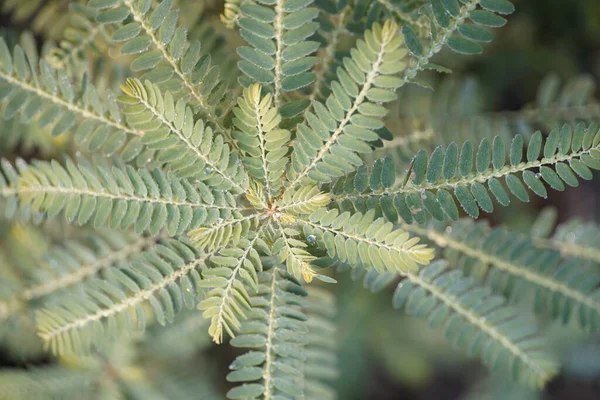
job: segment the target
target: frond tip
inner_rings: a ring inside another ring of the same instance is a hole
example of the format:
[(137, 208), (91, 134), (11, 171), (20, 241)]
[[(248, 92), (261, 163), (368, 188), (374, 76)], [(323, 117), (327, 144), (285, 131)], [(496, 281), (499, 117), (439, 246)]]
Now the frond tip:
[(321, 192), (318, 186), (303, 186), (296, 190), (290, 189), (286, 190), (282, 198), (275, 203), (276, 208), (280, 211), (286, 213), (291, 213), (295, 215), (310, 214), (321, 208), (328, 206), (331, 200), (330, 194)]
[(269, 196), (278, 193), (282, 184), (282, 176), (288, 162), (288, 145), (291, 135), (289, 130), (278, 128), (282, 119), (277, 109), (273, 105), (273, 96), (269, 93), (261, 97), (262, 87), (258, 84), (254, 84), (243, 90), (243, 96), (238, 99), (238, 106), (233, 110), (235, 117), (233, 121), (236, 128), (234, 136), (240, 149), (244, 154), (243, 161), (249, 172), (257, 179), (265, 183), (266, 192)]
[(310, 283), (315, 278), (322, 279), (321, 275), (315, 273), (315, 271), (311, 268), (310, 263), (318, 258), (311, 254), (306, 250), (307, 244), (297, 238), (301, 233), (295, 229), (281, 227), (279, 230), (280, 237), (273, 245), (272, 251), (279, 256), (281, 262), (285, 262), (288, 273), (298, 279), (304, 279), (305, 282)]
[(249, 291), (256, 291), (258, 287), (258, 275), (262, 270), (262, 264), (259, 253), (254, 247), (260, 240), (260, 234), (257, 233), (252, 240), (241, 239), (237, 246), (221, 250), (217, 255), (210, 258), (208, 263), (209, 267), (202, 272), (202, 286), (210, 289), (198, 306), (198, 310), (204, 310), (203, 315), (211, 320), (208, 331), (214, 342), (220, 344), (223, 340), (223, 332), (225, 331), (233, 338), (239, 330), (242, 321), (246, 319), (247, 315), (251, 308)]
[(382, 119), (388, 112), (380, 103), (391, 102), (397, 98), (395, 91), (404, 83), (395, 75), (406, 68), (407, 64), (404, 59), (408, 53), (401, 36), (396, 34), (399, 27), (392, 21), (386, 21), (383, 26), (376, 22), (371, 30), (366, 31), (364, 39), (358, 40), (356, 47), (351, 50), (351, 56), (343, 60), (343, 67), (337, 68), (338, 80), (331, 83), (332, 93), (324, 104), (318, 101), (313, 101), (314, 113), (306, 111), (306, 124), (299, 124), (288, 174), (292, 187), (303, 182), (329, 182), (353, 171), (364, 162), (357, 154), (369, 154), (372, 150), (368, 142), (379, 140), (379, 132), (384, 126)]
[(258, 225), (259, 220), (265, 216), (259, 213), (255, 213), (247, 216), (243, 216), (238, 213), (234, 213), (233, 218), (227, 219), (220, 218), (211, 225), (197, 228), (188, 232), (189, 239), (200, 249), (207, 251), (213, 250), (230, 245), (235, 245), (250, 232), (250, 230)]
[(119, 101), (123, 106), (123, 110), (129, 123), (144, 132), (141, 143), (157, 151), (157, 161), (164, 164), (180, 178), (192, 178), (197, 179), (216, 189), (243, 192), (247, 189), (247, 174), (239, 164), (237, 152), (232, 151), (222, 135), (213, 132), (212, 128), (206, 125), (202, 119), (195, 118), (193, 110), (183, 99), (176, 101), (172, 93), (168, 91), (163, 94), (159, 86), (147, 80), (143, 83), (137, 78), (128, 78), (126, 84), (121, 87), (126, 96), (119, 96)]
[(380, 273), (387, 271), (405, 273), (417, 270), (419, 265), (427, 265), (434, 258), (434, 251), (423, 244), (418, 244), (420, 239), (416, 237), (411, 238), (408, 233), (400, 229), (395, 229), (390, 222), (385, 222), (383, 218), (374, 219), (375, 215), (374, 209), (365, 214), (345, 212), (341, 213), (337, 210), (320, 209), (306, 218), (297, 218), (299, 224), (303, 225), (306, 236), (313, 235), (318, 243), (327, 250), (329, 257), (337, 257), (351, 265), (362, 265), (368, 268), (373, 268)]

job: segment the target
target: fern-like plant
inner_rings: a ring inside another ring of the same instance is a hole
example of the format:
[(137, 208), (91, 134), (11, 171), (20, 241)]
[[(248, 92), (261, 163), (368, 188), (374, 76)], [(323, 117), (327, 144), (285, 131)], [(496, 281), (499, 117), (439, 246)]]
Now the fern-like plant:
[[(420, 79), (421, 70), (449, 71), (431, 60), (444, 48), (460, 54), (478, 54), (493, 37), (487, 28), (502, 27), (515, 8), (508, 0), (459, 0), (401, 1), (226, 0), (221, 21), (245, 42), (235, 53), (205, 46), (198, 38), (213, 37), (179, 21), (184, 0), (94, 0), (72, 8), (74, 26), (66, 30), (59, 47), (46, 46), (40, 55), (32, 36), (26, 32), (15, 46), (0, 36), (0, 96), (6, 128), (17, 122), (66, 141), (59, 158), (35, 160), (17, 155), (1, 160), (0, 195), (4, 217), (49, 236), (47, 252), (25, 264), (9, 260), (1, 270), (0, 317), (9, 332), (21, 329), (17, 321), (33, 323), (45, 350), (62, 361), (56, 367), (0, 374), (0, 393), (42, 393), (47, 386), (53, 395), (70, 395), (99, 385), (109, 395), (185, 398), (196, 389), (183, 370), (153, 363), (151, 346), (174, 347), (164, 353), (183, 358), (201, 346), (195, 339), (207, 334), (217, 345), (230, 338), (230, 345), (249, 350), (231, 362), (229, 399), (331, 399), (336, 394), (328, 385), (337, 375), (334, 276), (349, 269), (375, 292), (394, 282), (393, 306), (425, 319), (455, 345), (528, 386), (541, 387), (557, 373), (558, 366), (531, 317), (509, 304), (528, 287), (534, 294), (535, 310), (566, 319), (576, 312), (582, 326), (595, 330), (600, 326), (599, 280), (583, 274), (571, 256), (597, 264), (599, 260), (596, 243), (573, 240), (561, 230), (554, 236), (529, 239), (470, 221), (514, 200), (529, 201), (531, 193), (547, 198), (549, 188), (561, 191), (593, 178), (593, 170), (600, 169), (600, 131), (595, 123), (568, 124), (527, 136), (481, 138), (436, 146), (435, 125), (422, 133), (395, 139), (386, 125), (387, 107), (408, 84), (429, 85)], [(393, 152), (374, 160), (373, 153), (425, 139), (431, 151), (417, 150), (403, 172)], [(212, 1), (202, 7), (198, 24), (219, 24), (210, 15)], [(147, 377), (175, 384), (182, 391), (159, 390)], [(74, 226), (51, 238), (49, 233), (59, 220)], [(165, 333), (156, 332), (156, 323), (177, 327)], [(127, 347), (129, 356), (119, 356), (119, 346)]]

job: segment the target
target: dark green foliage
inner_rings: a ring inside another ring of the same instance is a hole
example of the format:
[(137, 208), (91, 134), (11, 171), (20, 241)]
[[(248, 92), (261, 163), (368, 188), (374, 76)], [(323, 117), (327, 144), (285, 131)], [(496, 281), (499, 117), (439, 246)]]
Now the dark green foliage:
[[(544, 142), (540, 131), (533, 134), (524, 152), (522, 136), (516, 135), (508, 147), (498, 136), (491, 142), (483, 138), (475, 152), (472, 142), (466, 141), (459, 152), (454, 142), (445, 148), (437, 147), (429, 157), (423, 149), (417, 153), (407, 174), (392, 180), (387, 177), (396, 175), (395, 167), (390, 158), (375, 163), (371, 171), (363, 168), (341, 179), (332, 186), (332, 193), (342, 209), (353, 209), (363, 211), (377, 204), (384, 216), (393, 222), (397, 222), (399, 217), (407, 223), (424, 223), (429, 216), (441, 221), (448, 217), (456, 221), (459, 215), (457, 204), (468, 214), (474, 218), (479, 216), (479, 209), (491, 214), (494, 208), (492, 197), (501, 205), (506, 206), (510, 204), (509, 192), (522, 201), (530, 201), (526, 187), (539, 196), (546, 198), (548, 193), (544, 182), (553, 189), (561, 191), (570, 186), (578, 186), (580, 180), (592, 179), (592, 170), (600, 168), (600, 132), (595, 123), (586, 128), (583, 124), (579, 124), (573, 129), (568, 125), (552, 130)], [(363, 183), (366, 178), (370, 183), (368, 190)], [(386, 175), (386, 182), (381, 179)], [(526, 158), (523, 162), (523, 152)]]

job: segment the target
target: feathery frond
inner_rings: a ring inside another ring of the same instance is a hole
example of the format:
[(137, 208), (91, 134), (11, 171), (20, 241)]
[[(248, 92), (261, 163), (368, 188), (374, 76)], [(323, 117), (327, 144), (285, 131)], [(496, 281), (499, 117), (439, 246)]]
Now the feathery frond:
[(269, 271), (261, 273), (259, 280), (259, 290), (251, 299), (252, 309), (246, 321), (242, 323), (241, 333), (230, 342), (232, 346), (252, 349), (239, 357), (230, 365), (231, 372), (226, 376), (229, 382), (241, 383), (226, 394), (229, 399), (241, 399), (261, 397), (265, 399), (277, 398), (278, 396), (289, 397), (304, 396), (303, 365), (306, 358), (304, 347), (308, 343), (305, 335), (308, 331), (307, 324), (307, 317), (302, 311), (303, 298), (306, 294), (305, 290), (279, 266), (275, 265)]
[(362, 165), (362, 161), (356, 153), (369, 153), (373, 150), (367, 142), (380, 139), (376, 131), (384, 126), (381, 119), (387, 112), (385, 108), (377, 103), (389, 102), (396, 99), (395, 90), (401, 86), (401, 81), (394, 75), (405, 69), (407, 65), (403, 60), (407, 53), (401, 36), (397, 35), (398, 26), (389, 20), (383, 26), (375, 24), (372, 31), (366, 31), (364, 39), (358, 40), (357, 45), (351, 52), (351, 57), (344, 58), (344, 67), (337, 70), (338, 80), (331, 83), (332, 93), (328, 98), (325, 105), (317, 101), (313, 102), (315, 114), (307, 110), (306, 117), (309, 126), (302, 124), (298, 125), (288, 175), (291, 182), (290, 186), (294, 187), (301, 182), (329, 182), (333, 179), (353, 171), (356, 166)]
[[(510, 299), (514, 300), (528, 293), (533, 293), (536, 311), (548, 314), (565, 322), (576, 316), (581, 326), (592, 331), (600, 330), (600, 275), (586, 267), (579, 260), (562, 260), (556, 251), (541, 251), (534, 246), (530, 239), (518, 236), (513, 232), (507, 232), (499, 228), (491, 230), (477, 224), (459, 221), (452, 228), (451, 235), (445, 235), (432, 228), (426, 229), (410, 225), (406, 229), (429, 239), (442, 248), (463, 255), (476, 261), (483, 267), (483, 272), (475, 270), (473, 275), (484, 274), (492, 287), (502, 292)], [(446, 254), (447, 259), (452, 255)]]
[[(187, 244), (176, 240), (170, 240), (141, 255), (131, 263), (131, 268), (112, 270), (108, 280), (94, 280), (85, 285), (84, 293), (67, 295), (37, 312), (38, 332), (48, 348), (55, 354), (87, 353), (93, 348), (103, 347), (122, 332), (130, 333), (143, 330), (148, 320), (152, 318), (162, 325), (172, 321), (175, 315), (185, 307), (191, 308), (196, 305), (196, 293), (202, 287), (199, 269), (203, 267), (206, 260), (210, 254), (200, 254)], [(150, 314), (148, 309), (145, 305), (150, 305)]]
[(259, 252), (255, 248), (266, 249), (266, 244), (262, 243), (260, 237), (262, 230), (259, 230), (251, 240), (242, 239), (238, 242), (236, 247), (225, 248), (209, 259), (208, 266), (202, 273), (202, 286), (211, 289), (205, 295), (204, 299), (198, 304), (198, 309), (203, 310), (203, 316), (211, 321), (208, 333), (218, 345), (223, 342), (223, 332), (226, 331), (231, 337), (235, 337), (235, 332), (239, 331), (242, 322), (251, 308), (249, 291), (247, 287), (253, 292), (258, 291), (258, 274), (263, 270)]
[(254, 84), (243, 90), (243, 95), (238, 99), (237, 106), (233, 111), (235, 115), (233, 122), (237, 130), (233, 133), (241, 151), (245, 154), (243, 161), (250, 174), (257, 179), (265, 183), (265, 188), (269, 197), (278, 193), (283, 183), (282, 176), (289, 160), (287, 143), (288, 145), (291, 135), (288, 130), (279, 128), (281, 117), (273, 104), (273, 96), (269, 93), (264, 96), (260, 96), (262, 87), (258, 84)]
[(234, 213), (239, 212), (233, 196), (226, 192), (212, 191), (200, 182), (193, 185), (187, 181), (176, 179), (158, 169), (151, 172), (145, 169), (137, 170), (130, 166), (121, 167), (98, 164), (94, 165), (82, 158), (77, 164), (67, 159), (64, 167), (55, 161), (49, 162), (37, 161), (21, 171), (17, 186), (13, 188), (23, 204), (30, 206), (32, 210), (45, 212), (50, 217), (63, 213), (67, 221), (74, 222), (82, 225), (92, 220), (95, 227), (108, 225), (112, 228), (125, 229), (133, 226), (136, 232), (140, 233), (146, 230), (155, 235), (164, 227), (173, 236), (202, 225), (211, 224), (220, 219), (228, 218)]
[(56, 295), (93, 277), (110, 268), (126, 267), (131, 259), (141, 251), (157, 242), (155, 238), (141, 237), (136, 240), (130, 235), (125, 235), (110, 231), (91, 238), (88, 243), (77, 241), (69, 241), (63, 246), (55, 246), (43, 257), (43, 265), (32, 273), (30, 278), (21, 285), (14, 293), (12, 297), (4, 297), (0, 301), (0, 310), (6, 310), (0, 313), (0, 320), (10, 316), (12, 311), (16, 311), (19, 307), (19, 303), (26, 303), (30, 304), (39, 299)]
[(262, 84), (272, 92), (275, 107), (280, 109), (282, 92), (295, 91), (311, 84), (315, 78), (314, 73), (309, 71), (317, 61), (317, 57), (309, 56), (318, 49), (320, 43), (306, 39), (313, 35), (319, 26), (314, 20), (319, 15), (319, 9), (310, 6), (313, 0), (296, 1), (292, 0), (258, 0), (258, 2), (242, 2), (239, 8), (240, 14), (238, 21), (241, 35), (251, 47), (243, 46), (238, 48), (238, 54), (242, 59), (238, 64), (239, 69), (250, 79), (239, 79), (245, 87), (254, 82)]
[(506, 306), (504, 298), (492, 294), (489, 288), (478, 286), (473, 278), (463, 276), (459, 271), (449, 271), (447, 261), (436, 261), (420, 271), (418, 275), (411, 274), (396, 287), (393, 302), (395, 308), (405, 307), (408, 313), (427, 319), (430, 326), (435, 329), (442, 328), (446, 338), (458, 347), (465, 348), (470, 355), (480, 355), (485, 363), (492, 369), (501, 368), (510, 371), (516, 380), (530, 387), (540, 387), (558, 372), (556, 362), (543, 348), (545, 343), (537, 334), (537, 328), (534, 323), (518, 316), (516, 310)]
[(74, 87), (64, 69), (55, 70), (44, 59), (40, 60), (32, 38), (24, 35), (24, 47), (17, 45), (11, 53), (4, 39), (0, 37), (0, 100), (5, 100), (3, 118), (10, 119), (20, 112), (21, 121), (29, 123), (36, 122), (38, 127), (45, 129), (53, 135), (59, 135), (68, 131), (80, 122), (75, 134), (75, 142), (80, 146), (84, 145), (90, 151), (97, 151), (110, 155), (123, 147), (129, 139), (135, 141), (136, 136), (143, 136), (141, 132), (121, 123), (121, 115), (116, 102), (111, 95), (101, 98), (91, 82), (86, 82), (83, 88)]
[(214, 134), (212, 128), (206, 126), (203, 120), (194, 118), (193, 110), (183, 100), (175, 101), (170, 91), (163, 95), (158, 86), (146, 80), (144, 84), (138, 79), (130, 78), (122, 88), (126, 95), (118, 98), (124, 106), (123, 111), (127, 118), (128, 123), (144, 132), (141, 143), (153, 149), (158, 150), (157, 161), (164, 164), (180, 178), (192, 178), (204, 181), (210, 186), (220, 190), (232, 190), (243, 192), (248, 186), (246, 173), (240, 164), (237, 153), (233, 153), (221, 134)]
[(387, 271), (394, 272), (401, 272), (416, 271), (419, 265), (427, 265), (433, 258), (433, 251), (422, 244), (418, 244), (420, 240), (416, 237), (411, 238), (408, 233), (400, 229), (395, 229), (390, 222), (386, 222), (381, 218), (375, 219), (375, 211), (371, 210), (364, 214), (358, 213), (341, 212), (334, 210), (320, 209), (306, 218), (296, 218), (297, 222), (304, 227), (305, 235), (314, 237), (319, 244), (327, 250), (329, 257), (336, 257), (352, 265), (362, 265), (368, 268), (373, 268), (380, 273)]
[[(449, 71), (444, 67), (430, 63), (431, 58), (446, 46), (456, 53), (469, 55), (482, 53), (483, 49), (480, 43), (490, 42), (494, 36), (485, 28), (497, 28), (506, 25), (506, 19), (498, 14), (511, 14), (515, 8), (509, 0), (457, 0), (434, 0), (421, 10), (431, 21), (431, 29), (430, 40), (424, 45), (409, 24), (402, 26), (402, 32), (406, 45), (414, 58), (409, 68), (404, 71), (403, 77), (404, 81), (412, 82), (419, 70), (428, 69), (439, 70), (445, 72)], [(473, 24), (466, 24), (469, 19)]]
[(186, 99), (190, 99), (206, 115), (207, 121), (215, 125), (219, 133), (226, 134), (218, 114), (217, 108), (222, 101), (228, 86), (219, 80), (219, 68), (211, 65), (210, 56), (201, 54), (201, 45), (199, 41), (188, 42), (187, 37), (188, 33), (186, 27), (178, 24), (179, 10), (172, 8), (173, 0), (162, 0), (156, 7), (148, 0), (124, 0), (112, 1), (92, 0), (89, 5), (99, 10), (96, 21), (102, 24), (113, 24), (118, 27), (112, 35), (112, 41), (121, 43), (121, 55), (137, 55), (130, 65), (131, 71), (145, 73), (139, 78), (143, 81), (148, 80), (155, 84), (161, 84), (167, 87), (173, 92), (181, 92)]
[(493, 194), (498, 203), (507, 206), (511, 198), (499, 179), (503, 179), (510, 192), (522, 201), (530, 201), (525, 185), (538, 196), (547, 197), (547, 190), (542, 180), (555, 190), (565, 190), (566, 186), (577, 186), (580, 179), (588, 180), (592, 178), (592, 169), (600, 169), (600, 132), (594, 123), (586, 129), (583, 124), (578, 124), (574, 130), (567, 124), (550, 132), (544, 143), (540, 132), (534, 133), (526, 148), (526, 161), (522, 162), (524, 141), (521, 135), (515, 136), (509, 150), (510, 165), (506, 165), (507, 159), (504, 141), (497, 136), (491, 143), (487, 138), (482, 140), (475, 155), (474, 147), (470, 140), (464, 143), (459, 153), (458, 146), (452, 142), (447, 148), (437, 147), (428, 159), (426, 151), (419, 151), (412, 162), (410, 169), (406, 175), (397, 177), (393, 162), (388, 156), (379, 163), (375, 163), (370, 175), (365, 167), (335, 183), (332, 188), (333, 200), (339, 203), (349, 200), (357, 210), (362, 211), (371, 204), (379, 205), (384, 215), (391, 221), (396, 222), (399, 216), (406, 222), (424, 223), (429, 215), (440, 221), (447, 217), (458, 220), (459, 214), (455, 201), (473, 218), (479, 217), (479, 208), (488, 213), (493, 211), (494, 206), (489, 193)]

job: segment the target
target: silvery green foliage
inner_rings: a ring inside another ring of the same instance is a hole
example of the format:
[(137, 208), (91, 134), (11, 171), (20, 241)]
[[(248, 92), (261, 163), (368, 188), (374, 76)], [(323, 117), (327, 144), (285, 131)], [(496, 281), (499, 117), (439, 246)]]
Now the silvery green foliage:
[[(79, 30), (69, 32), (60, 46), (40, 57), (31, 35), (25, 34), (16, 46), (0, 37), (0, 95), (3, 119), (33, 125), (50, 137), (63, 137), (76, 150), (54, 160), (1, 160), (0, 195), (5, 218), (22, 222), (65, 221), (89, 232), (90, 237), (53, 246), (38, 260), (41, 269), (23, 267), (17, 275), (3, 270), (0, 319), (13, 323), (20, 318), (34, 323), (45, 348), (60, 357), (92, 354), (93, 362), (75, 369), (59, 368), (0, 378), (0, 389), (14, 379), (34, 379), (61, 394), (96, 384), (97, 371), (114, 364), (122, 368), (124, 383), (141, 367), (150, 378), (157, 372), (134, 356), (141, 346), (166, 345), (152, 357), (182, 357), (207, 344), (189, 338), (206, 331), (216, 344), (231, 336), (231, 346), (250, 349), (231, 364), (227, 380), (237, 385), (226, 394), (232, 399), (336, 398), (328, 383), (336, 377), (335, 297), (313, 281), (335, 284), (334, 274), (348, 270), (374, 292), (396, 283), (392, 304), (426, 320), (456, 345), (494, 369), (509, 371), (517, 381), (534, 388), (544, 385), (558, 370), (534, 322), (509, 304), (522, 287), (506, 283), (510, 278), (534, 289), (536, 310), (567, 320), (572, 311), (579, 314), (581, 326), (598, 328), (597, 279), (581, 281), (570, 255), (597, 263), (597, 247), (558, 235), (529, 241), (459, 220), (463, 212), (473, 220), (513, 200), (528, 201), (531, 192), (542, 197), (593, 178), (592, 170), (600, 168), (600, 134), (596, 123), (567, 125), (528, 137), (487, 137), (415, 151), (406, 171), (401, 171), (392, 154), (367, 162), (375, 150), (392, 137), (384, 122), (400, 88), (416, 82), (420, 70), (448, 71), (430, 59), (446, 47), (458, 53), (477, 54), (493, 37), (487, 29), (501, 27), (514, 8), (508, 0), (371, 1), (367, 0), (226, 0), (222, 23), (237, 30), (246, 43), (237, 48), (239, 71), (231, 75), (180, 22), (179, 11), (172, 0), (92, 0), (85, 6), (72, 8)], [(160, 371), (155, 380), (185, 397), (199, 389), (184, 371)], [(130, 77), (109, 85), (99, 84), (107, 75), (97, 64), (80, 67), (91, 47), (95, 55)], [(149, 383), (126, 389), (148, 399), (156, 388)], [(113, 346), (127, 345), (130, 357), (119, 357)], [(125, 388), (110, 386), (107, 396), (123, 395)], [(487, 274), (475, 275), (473, 265), (488, 265)], [(156, 328), (173, 323), (176, 328), (161, 335)], [(121, 86), (120, 94), (96, 88)], [(540, 259), (530, 248), (547, 248)], [(342, 42), (352, 46), (342, 58)], [(426, 139), (435, 142), (435, 130)]]

